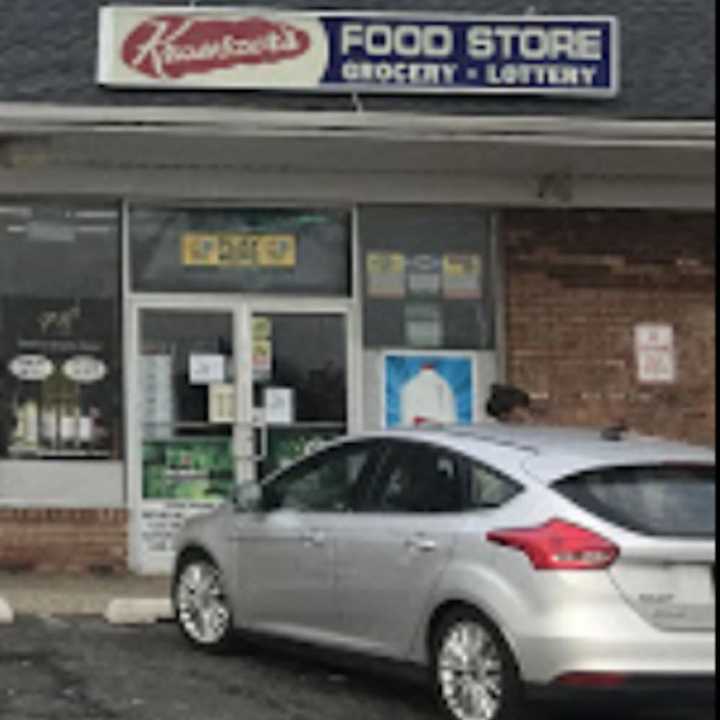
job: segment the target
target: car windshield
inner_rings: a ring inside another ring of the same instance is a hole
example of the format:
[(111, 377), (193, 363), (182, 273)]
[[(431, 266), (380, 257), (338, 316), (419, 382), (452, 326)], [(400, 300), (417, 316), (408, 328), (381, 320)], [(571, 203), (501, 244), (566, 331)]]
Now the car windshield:
[(654, 536), (714, 538), (716, 529), (716, 468), (699, 466), (677, 467), (637, 467), (607, 468), (585, 473), (555, 483), (554, 488), (568, 499), (604, 519), (631, 530)]

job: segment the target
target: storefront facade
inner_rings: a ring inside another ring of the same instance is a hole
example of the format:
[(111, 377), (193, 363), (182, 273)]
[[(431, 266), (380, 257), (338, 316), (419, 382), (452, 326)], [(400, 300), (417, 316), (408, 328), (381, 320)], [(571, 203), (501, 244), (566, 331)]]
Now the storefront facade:
[[(601, 67), (581, 92), (507, 87), (519, 70), (496, 69), (505, 82), (488, 94), (464, 86), (428, 87), (432, 81), (453, 83), (462, 64), (382, 60), (383, 30), (365, 37), (359, 20), (343, 36), (350, 52), (359, 43), (374, 61), (341, 66), (331, 88), (274, 86), (272, 71), (249, 87), (191, 84), (208, 71), (161, 65), (179, 55), (146, 50), (136, 76), (114, 78), (109, 55), (125, 20), (111, 27), (96, 3), (57, 3), (74, 43), (64, 54), (44, 20), (20, 15), (6, 57), (19, 72), (0, 86), (0, 361), (0, 567), (163, 572), (171, 566), (173, 533), (185, 516), (211, 508), (237, 482), (256, 478), (335, 435), (435, 418), (449, 422), (480, 422), (487, 388), (499, 378), (526, 386), (550, 422), (599, 426), (622, 420), (641, 430), (708, 444), (714, 443), (714, 98), (711, 86), (686, 79), (712, 73), (711, 3), (696, 1), (692, 11), (641, 3), (632, 9), (608, 0), (589, 11), (559, 0), (535, 7), (527, 50), (537, 52), (544, 16), (573, 16), (576, 28), (600, 18), (608, 22)], [(428, 21), (423, 8), (399, 3), (400, 56), (421, 52), (413, 43), (433, 31), (424, 52), (433, 56), (454, 33), (499, 14), (519, 44), (527, 8), (485, 3)], [(642, 53), (647, 39), (688, 49), (683, 69)], [(423, 86), (356, 89), (357, 72), (377, 83), (390, 71)], [(62, 72), (26, 59), (37, 38), (66, 63)], [(531, 82), (581, 83), (583, 75), (566, 67)], [(127, 37), (158, 11), (133, 4)], [(189, 23), (208, 19), (208, 9), (164, 6)], [(680, 38), (666, 32), (667, 14), (681, 12)], [(233, 22), (244, 22), (241, 8), (224, 4)], [(336, 7), (355, 18), (360, 7)]]

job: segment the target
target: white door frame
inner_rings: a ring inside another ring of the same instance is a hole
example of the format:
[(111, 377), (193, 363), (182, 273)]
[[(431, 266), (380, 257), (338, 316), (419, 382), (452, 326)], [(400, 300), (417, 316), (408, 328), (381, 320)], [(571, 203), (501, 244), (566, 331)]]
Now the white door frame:
[(347, 426), (349, 433), (359, 430), (362, 424), (362, 410), (359, 404), (361, 395), (362, 349), (356, 324), (357, 312), (353, 299), (328, 299), (276, 296), (180, 293), (176, 294), (135, 294), (128, 296), (125, 321), (126, 429), (128, 506), (130, 511), (128, 552), (130, 569), (142, 573), (168, 573), (172, 557), (145, 554), (142, 547), (140, 515), (145, 502), (142, 495), (142, 400), (140, 387), (141, 313), (146, 310), (159, 310), (173, 312), (211, 312), (226, 313), (232, 315), (235, 376), (236, 423), (233, 434), (233, 450), (236, 457), (236, 470), (240, 471), (241, 463), (247, 463), (247, 433), (242, 430), (253, 425), (252, 374), (252, 316), (256, 314), (273, 314), (334, 315), (345, 318), (347, 372)]

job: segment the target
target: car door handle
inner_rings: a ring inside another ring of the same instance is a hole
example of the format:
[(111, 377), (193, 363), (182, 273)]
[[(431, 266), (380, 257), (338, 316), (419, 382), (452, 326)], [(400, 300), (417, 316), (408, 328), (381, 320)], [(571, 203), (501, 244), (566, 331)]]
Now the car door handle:
[(317, 531), (307, 531), (302, 534), (300, 539), (302, 543), (306, 545), (311, 546), (319, 547), (324, 545), (326, 541), (326, 536), (323, 532)]
[(419, 535), (408, 539), (405, 544), (407, 549), (425, 553), (434, 552), (438, 547), (437, 541), (425, 536)]

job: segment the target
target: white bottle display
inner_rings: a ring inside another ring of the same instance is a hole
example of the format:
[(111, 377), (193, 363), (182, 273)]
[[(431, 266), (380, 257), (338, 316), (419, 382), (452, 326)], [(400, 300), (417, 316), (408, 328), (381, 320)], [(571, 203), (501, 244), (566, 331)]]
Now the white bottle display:
[(29, 448), (37, 448), (39, 441), (39, 416), (37, 403), (31, 400), (27, 400), (21, 407), (21, 412), (23, 420), (22, 425), (23, 436), (22, 439), (25, 445)]
[(410, 426), (425, 422), (433, 422), (445, 424), (452, 424), (458, 421), (455, 396), (451, 385), (430, 365), (425, 365), (416, 376), (405, 384), (401, 391), (400, 399), (401, 409), (401, 425)]

